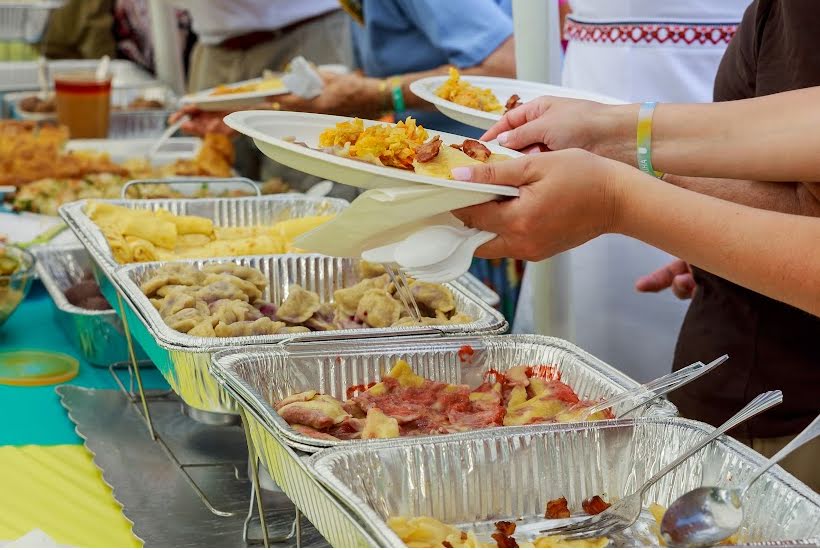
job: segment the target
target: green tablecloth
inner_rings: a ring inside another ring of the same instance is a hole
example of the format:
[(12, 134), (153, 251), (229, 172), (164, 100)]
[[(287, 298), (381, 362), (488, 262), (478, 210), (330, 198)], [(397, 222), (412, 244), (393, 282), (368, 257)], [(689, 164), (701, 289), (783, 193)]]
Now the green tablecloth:
[[(0, 385), (0, 417), (4, 419), (0, 434), (0, 445), (45, 445), (76, 444), (81, 442), (55, 391), (55, 386), (26, 387)], [(15, 349), (33, 349), (63, 353), (80, 358), (78, 353), (54, 321), (54, 307), (49, 295), (39, 282), (35, 282), (28, 297), (0, 330), (0, 352)], [(95, 368), (81, 360), (78, 377), (66, 383), (93, 388), (117, 388), (116, 384), (107, 368)], [(156, 369), (143, 369), (143, 381), (147, 389), (164, 389), (169, 387)], [(123, 379), (127, 379), (127, 373), (122, 373)]]

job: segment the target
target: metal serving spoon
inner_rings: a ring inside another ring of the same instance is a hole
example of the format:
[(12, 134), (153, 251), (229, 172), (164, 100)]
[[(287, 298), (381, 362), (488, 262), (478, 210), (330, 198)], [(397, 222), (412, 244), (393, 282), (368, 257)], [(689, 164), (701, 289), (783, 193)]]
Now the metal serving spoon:
[(742, 499), (751, 485), (757, 481), (760, 476), (793, 451), (820, 435), (820, 415), (812, 423), (761, 467), (757, 470), (743, 484), (733, 488), (701, 487), (688, 492), (675, 500), (665, 513), (661, 523), (661, 532), (670, 546), (710, 546), (718, 543), (735, 533), (743, 521)]

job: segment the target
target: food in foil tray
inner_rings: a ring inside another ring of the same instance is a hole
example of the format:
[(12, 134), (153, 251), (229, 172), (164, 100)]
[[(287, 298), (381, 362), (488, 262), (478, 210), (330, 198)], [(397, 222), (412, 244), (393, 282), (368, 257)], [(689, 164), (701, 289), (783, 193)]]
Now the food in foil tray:
[[(319, 439), (338, 440), (384, 438), (454, 433), (489, 427), (526, 425), (547, 422), (572, 421), (585, 414), (582, 408), (593, 403), (581, 400), (570, 386), (562, 382), (552, 366), (516, 366), (503, 373), (491, 369), (485, 374), (483, 383), (477, 387), (433, 381), (415, 374), (409, 364), (401, 360), (378, 383), (348, 388), (345, 402), (312, 390), (292, 395), (273, 405), (277, 412), (296, 431)], [(588, 420), (613, 418), (609, 410), (592, 415)], [(472, 355), (467, 347), (463, 354)]]
[[(429, 139), (428, 132), (411, 117), (394, 125), (384, 124), (373, 125), (365, 128), (363, 120), (357, 118), (349, 121), (341, 122), (321, 133), (319, 139), (319, 150), (333, 155), (378, 165), (413, 171), (419, 174), (447, 179), (452, 179), (450, 174), (453, 168), (509, 159), (509, 156), (492, 152), (483, 144), (477, 140), (467, 139), (462, 143), (444, 144), (439, 135)], [(293, 138), (291, 142), (305, 145)]]
[[(573, 540), (568, 540), (562, 536), (541, 536), (530, 541), (518, 540), (515, 534), (517, 527), (516, 521), (498, 521), (494, 523), (495, 530), (489, 536), (493, 542), (478, 537), (473, 531), (460, 529), (431, 517), (423, 516), (412, 517), (402, 516), (394, 516), (387, 519), (387, 524), (401, 539), (408, 547), (429, 548), (600, 548), (609, 546), (612, 542), (608, 537), (601, 537)], [(660, 532), (660, 523), (667, 508), (653, 502), (645, 509), (651, 516), (649, 527), (650, 534), (657, 538), (657, 546), (667, 546)], [(563, 519), (573, 517), (563, 496), (546, 503), (545, 519)], [(582, 501), (582, 508), (585, 515), (590, 516), (599, 514), (611, 506), (599, 494)], [(733, 535), (721, 543), (721, 545), (737, 545), (737, 535)]]
[(493, 113), (501, 114), (520, 105), (520, 98), (517, 94), (513, 94), (503, 107), (492, 90), (478, 87), (462, 80), (457, 69), (450, 67), (449, 72), (449, 78), (434, 92), (437, 96), (457, 104), (470, 108)]
[[(170, 328), (193, 336), (208, 337), (229, 337), (282, 334), (347, 329), (380, 328), (412, 324), (395, 295), (396, 290), (386, 274), (361, 279), (356, 285), (334, 291), (334, 302), (321, 302), (319, 295), (298, 285), (291, 285), (286, 299), (279, 305), (266, 301), (267, 277), (257, 269), (231, 263), (207, 265), (200, 269), (184, 264), (172, 264), (159, 268), (140, 286)], [(456, 311), (454, 296), (445, 286), (411, 281), (411, 288), (421, 309), (437, 324), (458, 324), (472, 322), (471, 318)], [(374, 268), (370, 267), (365, 274), (373, 274)]]
[[(36, 94), (22, 98), (16, 105), (22, 111), (30, 113), (45, 114), (56, 113), (56, 98), (52, 93), (44, 98)], [(125, 105), (112, 105), (112, 111), (134, 111), (161, 110), (165, 108), (165, 103), (159, 100), (147, 98), (140, 96)]]
[[(66, 151), (64, 147), (68, 139), (68, 133), (65, 127), (30, 122), (10, 123), (3, 121), (0, 125), (0, 185), (13, 185), (18, 188), (11, 201), (14, 210), (56, 215), (59, 205), (83, 198), (118, 198), (123, 184), (129, 180), (173, 177), (178, 176), (226, 177), (232, 176), (234, 157), (233, 145), (227, 137), (215, 134), (206, 135), (195, 159), (184, 159), (159, 167), (153, 166), (143, 158), (135, 158), (120, 164), (113, 162), (107, 154), (94, 151)], [(174, 192), (167, 186), (146, 186), (129, 188), (130, 198), (154, 198), (172, 196)]]
[(82, 309), (97, 311), (103, 311), (112, 309), (108, 301), (104, 298), (98, 285), (91, 273), (85, 273), (80, 281), (72, 285), (65, 290), (64, 294), (68, 302), (73, 305)]
[(163, 209), (155, 210), (132, 209), (104, 202), (90, 201), (85, 208), (87, 216), (97, 224), (110, 246), (114, 259), (120, 264), (191, 258), (212, 258), (247, 255), (280, 254), (293, 251), (292, 242), (298, 236), (332, 219), (331, 215), (302, 217), (282, 221), (269, 226), (216, 227), (210, 219), (197, 216), (174, 215)]

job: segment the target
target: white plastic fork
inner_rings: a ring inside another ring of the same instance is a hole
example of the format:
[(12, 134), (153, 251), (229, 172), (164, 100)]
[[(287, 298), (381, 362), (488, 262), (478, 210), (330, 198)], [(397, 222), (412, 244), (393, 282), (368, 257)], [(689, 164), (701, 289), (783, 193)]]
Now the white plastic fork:
[(523, 526), (518, 532), (537, 533), (562, 536), (569, 540), (574, 540), (600, 537), (624, 530), (634, 524), (641, 512), (643, 496), (650, 487), (721, 435), (750, 418), (782, 402), (782, 391), (776, 390), (762, 393), (718, 428), (714, 430), (646, 481), (637, 491), (617, 501), (601, 513), (579, 521), (566, 523), (560, 526), (541, 530), (545, 522)]
[(430, 264), (419, 267), (410, 267), (406, 269), (407, 273), (418, 280), (433, 283), (445, 283), (456, 279), (468, 271), (477, 248), (496, 237), (494, 233), (472, 229), (463, 232), (464, 237), (462, 241), (450, 255), (434, 264)]

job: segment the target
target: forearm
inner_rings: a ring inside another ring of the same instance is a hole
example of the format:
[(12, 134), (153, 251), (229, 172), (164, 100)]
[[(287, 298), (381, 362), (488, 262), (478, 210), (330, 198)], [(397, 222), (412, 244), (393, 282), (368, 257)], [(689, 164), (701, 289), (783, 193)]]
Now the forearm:
[(614, 179), (618, 206), (613, 231), (639, 239), (743, 286), (806, 310), (820, 316), (820, 219), (770, 212), (725, 201), (669, 185), (660, 185), (650, 177), (623, 166)]
[[(655, 169), (664, 172), (694, 176), (775, 181), (820, 181), (820, 165), (816, 153), (820, 148), (820, 137), (816, 130), (820, 122), (820, 111), (815, 107), (820, 99), (820, 87), (745, 100), (707, 104), (659, 104), (654, 113), (652, 133), (652, 161)], [(599, 125), (612, 143), (598, 144), (604, 151), (595, 151), (635, 166), (635, 139), (638, 106), (634, 104), (609, 108), (600, 113)]]
[(820, 184), (793, 182), (768, 182), (679, 176), (666, 173), (662, 180), (688, 190), (752, 207), (792, 214), (820, 217)]

